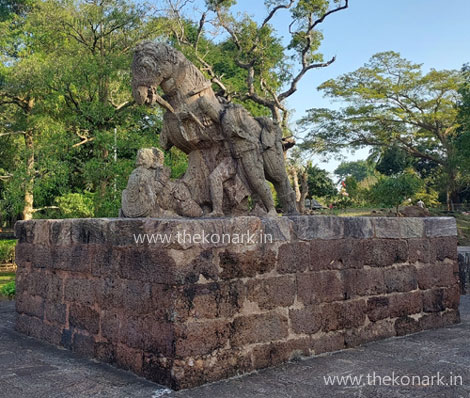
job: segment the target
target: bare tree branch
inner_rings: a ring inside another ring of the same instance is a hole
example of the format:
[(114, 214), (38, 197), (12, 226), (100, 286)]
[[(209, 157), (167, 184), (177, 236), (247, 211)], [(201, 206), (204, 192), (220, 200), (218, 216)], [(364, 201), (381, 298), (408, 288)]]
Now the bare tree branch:
[(285, 91), (278, 96), (280, 101), (282, 101), (297, 91), (297, 86), (299, 82), (306, 73), (310, 70), (316, 68), (321, 68), (326, 67), (332, 64), (336, 59), (336, 57), (332, 57), (329, 61), (322, 63), (311, 64), (307, 66), (304, 66), (298, 74), (294, 77), (288, 90)]
[(269, 22), (277, 12), (278, 11), (281, 9), (288, 9), (294, 4), (295, 0), (290, 0), (288, 4), (279, 5), (273, 8), (266, 18), (264, 20), (262, 24), (261, 23), (261, 28), (262, 28), (268, 24)]
[(317, 25), (323, 22), (328, 16), (332, 14), (348, 8), (349, 4), (349, 0), (345, 0), (345, 4), (342, 6), (338, 6), (337, 8), (327, 11), (323, 16), (312, 23), (309, 27), (307, 31), (307, 32), (311, 32)]
[(88, 133), (88, 129), (83, 132), (87, 133), (85, 134), (81, 134), (79, 129), (77, 128), (75, 131), (76, 135), (81, 139), (81, 141), (73, 145), (72, 144), (72, 148), (75, 148), (95, 140), (95, 137), (90, 137), (87, 135), (85, 135)]
[(26, 133), (22, 131), (17, 131), (19, 132), (12, 132), (4, 133), (0, 133), (0, 137), (4, 136), (17, 135), (23, 135)]
[(45, 207), (37, 208), (33, 209), (32, 212), (34, 213), (49, 209), (59, 209), (59, 207), (57, 206), (43, 206)]
[(13, 177), (13, 174), (9, 173), (6, 175), (0, 176), (0, 181), (5, 181)]

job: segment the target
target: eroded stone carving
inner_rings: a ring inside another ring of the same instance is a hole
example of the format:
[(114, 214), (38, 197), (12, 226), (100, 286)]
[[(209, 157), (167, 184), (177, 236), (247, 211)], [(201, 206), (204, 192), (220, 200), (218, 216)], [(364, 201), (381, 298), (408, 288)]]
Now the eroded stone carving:
[[(136, 47), (132, 69), (132, 83), (133, 95), (137, 103), (151, 105), (157, 103), (165, 109), (163, 129), (160, 135), (161, 148), (168, 151), (173, 145), (188, 154), (188, 168), (184, 176), (176, 181), (168, 179), (164, 185), (148, 181), (150, 188), (143, 187), (147, 180), (165, 174), (151, 170), (164, 170), (163, 166), (149, 167), (144, 171), (140, 165), (131, 176), (127, 190), (123, 194), (123, 215), (136, 214), (140, 216), (171, 216), (172, 211), (179, 216), (196, 217), (202, 215), (215, 216), (247, 214), (250, 195), (256, 208), (261, 208), (269, 215), (275, 215), (274, 201), (266, 179), (273, 183), (284, 212), (289, 214), (296, 213), (295, 195), (292, 189), (285, 169), (281, 129), (268, 118), (253, 118), (242, 106), (228, 103), (213, 92), (211, 84), (196, 67), (174, 48), (161, 43), (146, 42)], [(183, 199), (184, 206), (176, 209), (168, 204), (166, 190), (175, 183), (183, 197), (189, 196), (193, 203)], [(163, 97), (156, 92), (159, 86), (164, 93)], [(157, 198), (153, 201), (147, 198), (152, 194)]]
[(126, 217), (174, 217), (175, 215), (186, 217), (199, 217), (203, 215), (203, 212), (199, 205), (192, 199), (190, 191), (183, 180), (174, 179), (170, 179), (171, 170), (163, 165), (164, 155), (162, 151), (156, 148), (145, 148), (138, 151), (136, 163), (137, 168), (130, 175), (126, 189), (122, 192), (122, 201), (121, 216)]

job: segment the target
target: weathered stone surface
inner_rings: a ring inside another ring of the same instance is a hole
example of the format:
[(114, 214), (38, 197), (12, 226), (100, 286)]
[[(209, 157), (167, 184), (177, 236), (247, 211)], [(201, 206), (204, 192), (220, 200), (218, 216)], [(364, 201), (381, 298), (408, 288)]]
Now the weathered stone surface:
[(298, 299), (305, 304), (328, 302), (343, 300), (345, 297), (345, 291), (343, 281), (341, 278), (341, 274), (337, 271), (320, 271), (322, 272), (306, 273), (297, 273), (297, 289)]
[(442, 261), (447, 258), (456, 261), (458, 260), (457, 241), (457, 236), (447, 236), (445, 237), (436, 238), (432, 239), (431, 244), (436, 254), (437, 259)]
[(124, 345), (120, 344), (116, 346), (114, 360), (119, 366), (121, 368), (132, 371), (139, 374), (142, 372), (143, 360), (143, 351), (138, 349), (133, 349)]
[(289, 360), (309, 355), (310, 353), (311, 339), (303, 337), (302, 338), (292, 339), (281, 342), (264, 344), (253, 348), (253, 358), (254, 366), (258, 369), (277, 365)]
[(343, 221), (344, 223), (344, 238), (352, 238), (359, 239), (374, 238), (374, 226), (372, 218), (350, 217), (345, 217)]
[(430, 240), (426, 238), (422, 238), (418, 239), (412, 239), (408, 240), (409, 258), (409, 262), (412, 263), (420, 262), (424, 263), (428, 263), (435, 260), (435, 253), (434, 248)]
[[(255, 202), (255, 210), (271, 216), (276, 215), (273, 197), (265, 178), (272, 182), (278, 194), (278, 199), (285, 213), (297, 214), (295, 196), (286, 171), (282, 141), (282, 129), (267, 117), (255, 118), (242, 106), (217, 98), (211, 86), (211, 82), (179, 51), (163, 43), (143, 42), (136, 48), (132, 65), (132, 89), (135, 101), (140, 105), (157, 103), (165, 109), (160, 140), (161, 149), (169, 150), (173, 145), (188, 154), (188, 167), (184, 176), (178, 179), (170, 179), (170, 170), (163, 165), (163, 152), (155, 148), (144, 148), (138, 152), (136, 166), (122, 195), (122, 208), (119, 214), (124, 217), (190, 217), (234, 215), (248, 214), (250, 210), (247, 204), (250, 194)], [(159, 86), (167, 95), (165, 99), (156, 92)], [(170, 80), (179, 84), (169, 84)]]
[(367, 240), (364, 244), (364, 263), (368, 265), (381, 267), (393, 265), (395, 263), (407, 262), (408, 257), (408, 250), (407, 241), (400, 239), (378, 239), (376, 240)]
[(60, 324), (60, 325), (65, 324), (66, 320), (66, 305), (55, 302), (44, 302), (44, 319), (48, 321), (48, 322)]
[(38, 318), (42, 318), (44, 313), (44, 299), (39, 296), (32, 296), (25, 294), (16, 298), (16, 306), (17, 312), (26, 314), (27, 315), (34, 316)]
[(310, 245), (305, 242), (291, 242), (282, 244), (279, 248), (278, 261), (278, 273), (292, 273), (304, 271), (306, 270), (310, 262)]
[(345, 344), (344, 331), (338, 332), (333, 332), (322, 334), (317, 337), (313, 337), (311, 340), (311, 347), (315, 355), (322, 354), (322, 353), (335, 351), (343, 349)]
[(379, 321), (370, 323), (362, 327), (354, 329), (355, 328), (346, 330), (344, 337), (344, 344), (346, 348), (350, 348), (368, 342), (380, 339), (388, 338), (396, 335), (395, 326), (393, 322), (389, 319)]
[(426, 237), (434, 237), (457, 236), (457, 229), (456, 222), (455, 218), (451, 217), (443, 217), (437, 218), (429, 217), (424, 219), (424, 228)]
[(289, 311), (289, 315), (291, 322), (291, 326), (294, 333), (299, 334), (312, 334), (318, 332), (322, 328), (323, 320), (323, 313), (318, 305), (310, 305), (301, 309), (292, 309)]
[[(231, 219), (123, 219), (77, 220), (37, 220), (20, 223), (17, 229), (23, 240), (17, 245), (18, 259), (17, 294), (18, 330), (29, 335), (121, 367), (175, 388), (188, 387), (283, 362), (290, 359), (354, 346), (368, 341), (458, 323), (459, 286), (457, 280), (455, 236), (418, 236), (427, 219), (392, 220), (390, 236), (377, 237), (377, 220), (327, 217), (298, 217), (289, 218), (242, 217)], [(132, 233), (158, 233), (172, 236), (179, 231), (199, 235), (203, 230), (211, 234), (261, 234), (269, 230), (275, 234), (274, 241), (237, 243), (179, 242), (174, 239), (164, 243), (135, 242)], [(385, 234), (387, 221), (378, 221)]]
[(421, 219), (412, 217), (413, 218), (405, 218), (400, 220), (400, 237), (408, 239), (413, 238), (422, 238), (424, 235), (424, 225)]
[(385, 296), (376, 296), (372, 297), (367, 300), (367, 314), (370, 320), (374, 322), (382, 319), (389, 318), (402, 317), (408, 315), (419, 313), (422, 311), (423, 303), (421, 292), (417, 291), (406, 293), (398, 293)]
[(397, 318), (395, 322), (395, 328), (396, 334), (397, 336), (401, 336), (412, 333), (415, 333), (421, 330), (422, 330), (422, 326), (419, 321), (413, 318), (406, 316), (402, 316), (404, 317)]
[(70, 327), (72, 327), (84, 330), (93, 335), (97, 334), (99, 330), (99, 313), (95, 310), (87, 306), (78, 304), (71, 304), (69, 311), (69, 323)]
[(90, 357), (94, 355), (95, 349), (95, 341), (93, 337), (89, 335), (80, 333), (76, 331), (73, 335), (73, 341), (72, 339), (71, 349), (76, 352), (84, 356)]
[(344, 221), (337, 217), (325, 216), (306, 217), (304, 216), (291, 216), (289, 217), (293, 222), (293, 231), (296, 238), (300, 240), (325, 239), (342, 239), (344, 236), (344, 230), (345, 226)]
[(51, 265), (53, 269), (61, 270), (85, 273), (89, 273), (91, 269), (91, 263), (90, 252), (91, 246), (84, 243), (75, 243), (68, 246), (63, 245), (59, 246), (53, 246), (50, 256), (51, 258)]
[(355, 300), (353, 301), (336, 302), (329, 304), (325, 304), (321, 306), (323, 322), (323, 331), (327, 332), (344, 329), (356, 328), (363, 325), (365, 320), (365, 315), (367, 306), (365, 300)]
[(268, 310), (279, 307), (289, 307), (294, 303), (296, 292), (296, 281), (294, 277), (290, 276), (283, 276), (266, 279), (249, 281), (246, 286), (247, 290), (246, 294), (246, 298), (250, 301), (258, 304), (259, 308), (263, 310)]
[(65, 280), (64, 295), (64, 299), (69, 302), (75, 302), (84, 304), (92, 306), (97, 300), (97, 296), (99, 287), (99, 284), (97, 280), (81, 277), (76, 277), (74, 278), (68, 278)]
[(246, 296), (246, 287), (242, 281), (237, 280), (235, 281), (229, 281), (215, 282), (185, 286), (174, 293), (169, 308), (172, 308), (173, 314), (169, 319), (185, 320), (188, 318), (200, 319), (229, 318), (236, 314), (240, 309)]
[(374, 220), (375, 232), (375, 237), (378, 238), (394, 239), (398, 239), (402, 237), (401, 230), (401, 219), (389, 217), (379, 217)]
[(443, 290), (439, 288), (435, 288), (426, 291), (422, 293), (423, 307), (423, 312), (439, 312), (445, 309), (443, 303)]
[(287, 337), (288, 333), (288, 323), (287, 318), (281, 315), (271, 312), (271, 313), (241, 316), (234, 319), (232, 326), (231, 344), (236, 347), (248, 344), (275, 341)]
[(118, 343), (120, 340), (120, 336), (121, 326), (123, 323), (119, 312), (115, 310), (102, 310), (101, 313), (100, 318), (101, 334), (104, 338), (113, 343)]
[(184, 358), (208, 354), (225, 346), (230, 338), (230, 322), (223, 320), (215, 319), (202, 322), (190, 322), (180, 325), (176, 325), (175, 332), (175, 353), (178, 358)]
[(405, 266), (396, 266), (386, 269), (383, 274), (387, 293), (396, 292), (405, 292), (415, 290), (417, 287), (417, 275), (416, 268), (413, 266), (403, 265)]
[(344, 286), (344, 299), (354, 298), (360, 296), (367, 296), (381, 294), (385, 293), (387, 289), (385, 282), (384, 274), (387, 270), (373, 267), (375, 268), (363, 269), (348, 269), (341, 272)]
[(454, 264), (451, 262), (442, 262), (438, 262), (424, 266), (417, 266), (417, 277), (419, 288), (424, 290), (433, 288), (434, 287), (446, 287), (454, 285), (457, 281), (458, 277), (454, 271)]
[(267, 273), (273, 269), (275, 265), (275, 255), (273, 251), (269, 250), (262, 252), (256, 250), (238, 253), (230, 250), (227, 250), (219, 254), (220, 262), (220, 266), (222, 270), (220, 277), (224, 279), (228, 279), (246, 277), (253, 277), (257, 274)]
[(33, 316), (27, 315), (24, 313), (20, 313), (17, 318), (16, 326), (16, 330), (27, 335), (31, 336), (55, 345), (60, 345), (61, 339), (62, 329), (52, 324), (45, 322), (38, 318)]

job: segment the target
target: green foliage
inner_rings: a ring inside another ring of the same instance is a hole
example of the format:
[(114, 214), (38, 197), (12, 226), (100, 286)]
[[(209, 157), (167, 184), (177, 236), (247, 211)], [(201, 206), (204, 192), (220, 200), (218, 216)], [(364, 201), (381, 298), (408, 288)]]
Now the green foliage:
[(383, 150), (379, 160), (376, 165), (375, 169), (382, 174), (389, 176), (395, 175), (403, 172), (410, 164), (409, 157), (403, 150), (396, 146), (390, 146), (392, 147), (387, 147)]
[[(296, 0), (287, 8), (281, 0), (266, 0), (268, 11), (291, 13), (290, 38), (285, 40), (268, 17), (263, 23), (245, 15), (235, 15), (231, 9), (236, 0), (206, 0), (209, 13), (206, 20), (185, 20), (171, 11), (157, 16), (143, 3), (124, 0), (5, 0), (0, 5), (0, 168), (0, 198), (1, 224), (12, 223), (20, 217), (95, 217), (117, 216), (122, 192), (133, 167), (138, 149), (157, 145), (162, 116), (159, 110), (138, 106), (133, 102), (130, 90), (130, 65), (133, 46), (141, 40), (169, 39), (186, 53), (228, 98), (245, 105), (255, 116), (270, 115), (288, 131), (288, 109), (282, 104), (295, 90), (304, 73), (316, 67), (324, 59), (319, 51), (322, 35), (316, 28), (326, 13), (344, 2), (336, 0)], [(175, 149), (166, 155), (165, 163), (171, 167), (173, 178), (181, 177), (187, 168), (187, 156)], [(318, 185), (311, 190), (320, 196), (332, 188), (330, 182), (320, 172)], [(220, 37), (210, 36), (216, 30), (225, 32)], [(28, 197), (34, 197), (33, 207), (28, 206)], [(59, 205), (60, 211), (50, 208)], [(209, 24), (218, 29), (208, 29)]]
[(422, 182), (414, 173), (404, 173), (400, 175), (389, 177), (385, 176), (379, 179), (379, 181), (371, 188), (371, 198), (373, 202), (380, 206), (391, 207), (395, 207), (398, 215), (398, 208), (405, 200), (413, 197), (422, 187)]
[(188, 163), (187, 159), (187, 155), (177, 148), (173, 146), (169, 152), (165, 154), (165, 165), (171, 169), (171, 178), (179, 178), (183, 176), (187, 168)]
[(340, 180), (346, 179), (346, 177), (350, 176), (354, 177), (357, 182), (363, 181), (366, 178), (372, 174), (371, 166), (369, 162), (365, 160), (359, 160), (357, 161), (342, 162), (335, 170), (334, 173), (338, 176)]
[(346, 191), (351, 199), (355, 199), (357, 196), (359, 191), (359, 187), (357, 179), (353, 176), (348, 176), (344, 181), (344, 186), (346, 190)]
[(5, 264), (14, 263), (15, 253), (16, 240), (0, 240), (0, 264)]
[(320, 168), (309, 163), (306, 168), (306, 170), (308, 177), (308, 197), (331, 197), (337, 194), (337, 190), (334, 184), (327, 171)]
[[(82, 0), (46, 0), (35, 3), (24, 12), (9, 14), (6, 21), (0, 24), (0, 56), (3, 62), (0, 68), (0, 104), (0, 134), (0, 158), (0, 172), (10, 178), (0, 180), (0, 208), (9, 220), (17, 219), (25, 207), (25, 191), (34, 195), (34, 208), (55, 206), (55, 198), (59, 198), (68, 216), (90, 216), (89, 201), (79, 204), (63, 197), (71, 192), (92, 192), (94, 216), (117, 216), (120, 205), (120, 194), (133, 167), (137, 150), (142, 147), (155, 146), (161, 125), (161, 111), (134, 105), (130, 90), (130, 62), (134, 45), (141, 40), (158, 37), (162, 32), (160, 20), (150, 17), (145, 6), (123, 0), (86, 1)], [(57, 215), (47, 209), (47, 213), (34, 212), (35, 217)], [(33, 139), (28, 143), (24, 131), (28, 131)], [(2, 98), (14, 98), (3, 103)], [(13, 35), (11, 27), (16, 27)]]
[(470, 65), (466, 64), (462, 69), (463, 81), (459, 89), (461, 99), (458, 105), (458, 120), (460, 125), (458, 131), (458, 135), (455, 141), (455, 145), (457, 149), (457, 166), (459, 169), (461, 177), (461, 191), (460, 195), (462, 201), (470, 201)]
[(455, 156), (456, 150), (455, 143), (456, 131), (458, 124), (456, 103), (457, 91), (462, 81), (462, 75), (458, 71), (448, 70), (440, 71), (432, 70), (425, 75), (421, 70), (421, 66), (410, 62), (393, 51), (375, 54), (366, 65), (356, 70), (324, 83), (319, 87), (328, 97), (344, 101), (347, 105), (340, 110), (318, 109), (311, 109), (299, 124), (309, 132), (302, 147), (306, 150), (322, 153), (338, 153), (344, 149), (355, 149), (363, 147), (378, 147), (387, 157), (379, 166), (385, 173), (396, 173), (403, 165), (395, 156), (394, 147), (415, 158), (433, 162), (446, 177), (440, 189), (448, 192), (450, 197), (455, 194), (457, 175)]
[(335, 198), (334, 199), (331, 203), (332, 207), (338, 209), (345, 209), (353, 206), (354, 205), (354, 201), (348, 196), (342, 195), (340, 195)]
[(424, 202), (424, 203), (428, 208), (433, 207), (439, 205), (439, 200), (438, 196), (439, 196), (438, 192), (431, 187), (422, 184), (421, 188), (411, 197), (412, 201), (412, 203), (416, 204), (420, 200)]
[(1, 287), (0, 292), (0, 294), (5, 296), (9, 298), (10, 299), (14, 298), (14, 297), (16, 293), (16, 286), (15, 281), (11, 281)]
[(87, 193), (83, 194), (77, 193), (69, 193), (55, 199), (63, 218), (85, 218), (94, 216), (94, 210), (93, 195)]
[[(281, 0), (265, 0), (266, 17), (258, 22), (246, 13), (234, 13), (232, 7), (236, 4), (236, 0), (205, 0), (206, 10), (195, 16), (190, 2), (182, 2), (181, 8), (174, 7), (172, 13), (165, 13), (162, 17), (170, 36), (182, 49), (185, 54), (211, 79), (219, 93), (234, 101), (243, 103), (255, 116), (264, 115), (271, 115), (275, 121), (282, 125), (285, 132), (289, 131), (288, 123), (289, 109), (284, 105), (285, 100), (297, 90), (298, 83), (307, 72), (313, 69), (329, 65), (334, 59), (323, 64), (323, 56), (319, 51), (323, 35), (316, 27), (328, 16), (347, 7), (343, 0), (295, 0), (288, 2)], [(283, 37), (274, 24), (274, 17), (282, 13), (290, 13), (289, 34), (287, 39)], [(192, 15), (190, 19), (182, 15)]]

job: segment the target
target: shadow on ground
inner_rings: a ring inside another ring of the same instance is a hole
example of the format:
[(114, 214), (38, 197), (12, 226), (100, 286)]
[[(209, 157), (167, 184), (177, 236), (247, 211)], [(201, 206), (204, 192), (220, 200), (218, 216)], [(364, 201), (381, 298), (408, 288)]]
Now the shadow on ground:
[[(372, 343), (353, 349), (290, 363), (270, 369), (189, 390), (174, 392), (124, 371), (90, 360), (78, 357), (72, 353), (21, 335), (14, 331), (14, 302), (0, 301), (0, 398), (70, 398), (125, 397), (154, 398), (160, 397), (171, 398), (266, 398), (303, 397), (391, 398), (408, 397), (445, 398), (470, 398), (470, 296), (462, 296), (461, 308), (462, 324), (436, 330), (430, 330), (400, 338), (393, 338)], [(325, 378), (337, 376), (341, 378), (351, 375), (357, 379), (343, 379), (348, 385), (326, 385)], [(422, 386), (405, 386), (408, 376), (410, 384), (421, 380)]]

